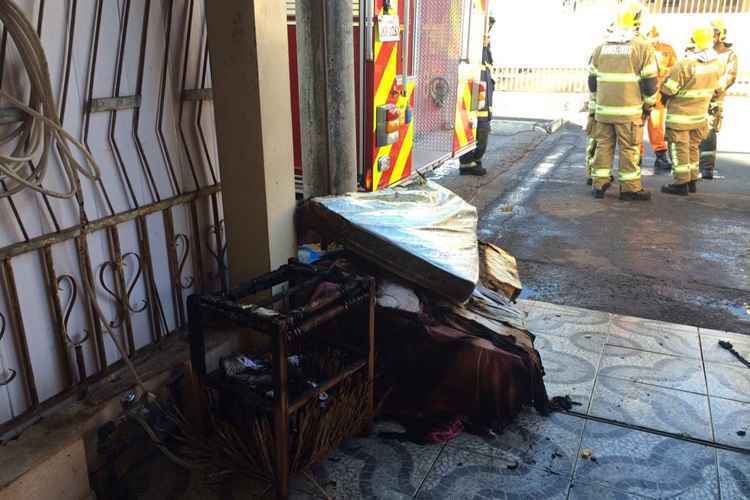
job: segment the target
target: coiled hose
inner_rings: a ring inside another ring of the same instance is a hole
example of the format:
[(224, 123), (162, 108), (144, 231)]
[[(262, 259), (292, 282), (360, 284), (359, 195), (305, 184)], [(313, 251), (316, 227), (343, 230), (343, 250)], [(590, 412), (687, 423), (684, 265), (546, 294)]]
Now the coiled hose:
[[(47, 62), (41, 42), (34, 28), (13, 0), (0, 0), (0, 20), (17, 48), (30, 81), (30, 96), (28, 105), (0, 88), (0, 96), (25, 113), (24, 119), (14, 130), (0, 138), (0, 148), (15, 143), (11, 154), (0, 154), (0, 179), (6, 183), (7, 191), (0, 193), (0, 198), (7, 197), (27, 189), (52, 197), (66, 199), (77, 198), (82, 235), (86, 236), (88, 222), (84, 210), (83, 194), (79, 174), (93, 181), (100, 178), (100, 168), (88, 149), (63, 128), (58, 115)], [(97, 298), (90, 274), (84, 272), (82, 278), (84, 290), (96, 312), (96, 317), (115, 345), (143, 394), (148, 393), (122, 343), (108, 323)], [(60, 191), (46, 189), (42, 183), (48, 170), (50, 153), (53, 146), (57, 149), (60, 164), (67, 182), (67, 189)], [(83, 154), (84, 162), (79, 162), (74, 154), (74, 149)], [(35, 169), (30, 164), (37, 155), (41, 155)]]
[[(28, 105), (1, 89), (0, 96), (25, 113), (23, 121), (8, 133), (0, 138), (0, 147), (14, 144), (12, 154), (0, 154), (0, 177), (5, 181), (7, 189), (0, 197), (8, 197), (27, 188), (51, 197), (66, 199), (72, 198), (80, 192), (79, 174), (91, 180), (99, 179), (100, 169), (87, 148), (67, 132), (61, 125), (52, 89), (48, 65), (41, 42), (36, 32), (24, 14), (12, 0), (2, 0), (0, 4), (0, 19), (18, 50), (21, 60), (29, 78), (30, 96)], [(51, 146), (56, 147), (67, 186), (64, 190), (58, 191), (45, 188), (42, 183), (48, 171)], [(77, 149), (83, 154), (84, 161), (80, 163), (72, 152)], [(41, 152), (36, 168), (31, 167), (31, 161)]]

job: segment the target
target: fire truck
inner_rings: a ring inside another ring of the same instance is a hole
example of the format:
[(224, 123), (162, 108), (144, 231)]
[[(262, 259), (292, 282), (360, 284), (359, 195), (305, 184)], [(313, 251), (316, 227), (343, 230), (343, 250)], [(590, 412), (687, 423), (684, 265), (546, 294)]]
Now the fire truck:
[[(353, 41), (354, 45), (358, 156), (358, 176), (361, 189), (373, 191), (395, 184), (415, 174), (473, 149), (476, 143), (477, 110), (482, 108), (486, 90), (481, 80), (482, 49), (489, 16), (487, 0), (353, 0)], [(300, 186), (302, 173), (300, 137), (297, 56), (295, 25), (295, 2), (291, 0), (287, 4), (293, 126), (295, 175)]]

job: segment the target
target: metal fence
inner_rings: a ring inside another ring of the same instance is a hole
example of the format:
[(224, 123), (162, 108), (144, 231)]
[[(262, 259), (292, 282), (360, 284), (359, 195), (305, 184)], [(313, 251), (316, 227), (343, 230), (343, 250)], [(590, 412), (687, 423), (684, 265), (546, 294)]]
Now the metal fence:
[[(227, 270), (210, 87), (210, 76), (203, 3), (195, 0), (54, 0), (31, 0), (18, 2), (34, 23), (45, 47), (63, 125), (85, 143), (102, 167), (102, 178), (96, 183), (83, 180), (86, 215), (91, 222), (81, 227), (74, 203), (25, 191), (0, 200), (0, 288), (0, 435), (82, 389), (120, 365), (120, 357), (114, 344), (104, 335), (90, 298), (82, 292), (84, 282), (94, 283), (109, 325), (117, 331), (130, 358), (150, 349), (186, 322), (184, 299), (194, 290), (226, 288)], [(19, 95), (27, 95), (25, 80), (14, 44), (3, 26), (0, 41), (0, 84)], [(3, 116), (15, 116), (14, 109), (4, 108)], [(12, 119), (4, 121), (0, 127), (13, 127)], [(49, 188), (62, 180), (51, 177)]]
[[(493, 73), (496, 83), (496, 91), (515, 92), (565, 93), (588, 93), (587, 81), (588, 73), (588, 68), (522, 67), (495, 67)], [(730, 89), (727, 95), (746, 97), (750, 96), (750, 71), (740, 72), (736, 82)]]
[(650, 12), (656, 14), (729, 14), (750, 12), (750, 0), (647, 0), (644, 2), (648, 7)]

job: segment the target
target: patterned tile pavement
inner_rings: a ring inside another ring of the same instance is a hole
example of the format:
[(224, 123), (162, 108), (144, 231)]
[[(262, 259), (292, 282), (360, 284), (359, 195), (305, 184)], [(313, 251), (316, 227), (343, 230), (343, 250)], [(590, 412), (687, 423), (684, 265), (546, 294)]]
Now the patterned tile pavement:
[[(293, 500), (320, 498), (349, 499), (546, 499), (593, 500), (661, 498), (680, 499), (750, 499), (750, 371), (717, 346), (720, 339), (730, 340), (740, 352), (750, 356), (750, 337), (529, 301), (521, 301), (547, 370), (546, 381), (550, 396), (569, 395), (581, 405), (574, 407), (575, 414), (554, 414), (545, 418), (528, 409), (501, 434), (493, 439), (464, 434), (445, 445), (419, 446), (404, 439), (404, 429), (391, 422), (379, 422), (372, 436), (349, 440), (329, 458), (292, 483)], [(237, 481), (207, 490), (186, 471), (159, 472), (160, 468), (144, 465), (129, 498), (235, 499), (270, 498), (269, 486)]]
[[(352, 440), (311, 473), (330, 498), (437, 499), (550, 499), (595, 500), (658, 498), (701, 499), (750, 499), (750, 371), (717, 345), (719, 339), (730, 340), (740, 352), (750, 356), (750, 337), (531, 301), (520, 301), (545, 365), (549, 395), (569, 395), (581, 405), (574, 408), (576, 415), (558, 414), (543, 418), (530, 409), (495, 439), (464, 434), (443, 446), (417, 446), (393, 437), (403, 431), (394, 423), (380, 423), (372, 438)], [(308, 481), (296, 481), (295, 499), (324, 498), (323, 493)]]

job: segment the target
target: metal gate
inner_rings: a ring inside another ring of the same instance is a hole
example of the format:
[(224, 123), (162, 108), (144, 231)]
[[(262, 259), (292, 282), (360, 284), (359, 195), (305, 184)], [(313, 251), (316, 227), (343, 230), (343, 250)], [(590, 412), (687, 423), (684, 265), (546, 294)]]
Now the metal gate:
[[(100, 182), (82, 181), (89, 230), (82, 233), (74, 201), (54, 199), (27, 190), (0, 200), (0, 395), (0, 436), (12, 427), (73, 394), (118, 367), (120, 356), (114, 344), (105, 336), (88, 297), (83, 292), (83, 279), (94, 283), (107, 320), (126, 347), (128, 358), (149, 350), (185, 322), (184, 299), (194, 290), (217, 288), (227, 284), (218, 166), (211, 99), (210, 76), (203, 2), (196, 0), (17, 0), (35, 26), (45, 48), (63, 127), (83, 141), (103, 168)], [(15, 95), (26, 97), (28, 84), (15, 47), (4, 26), (0, 43), (0, 82)], [(17, 125), (18, 112), (3, 102), (0, 117), (3, 135)], [(60, 189), (64, 186), (54, 154), (45, 187)], [(28, 166), (36, 169), (36, 158)]]

